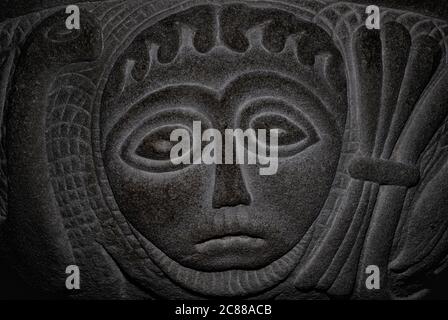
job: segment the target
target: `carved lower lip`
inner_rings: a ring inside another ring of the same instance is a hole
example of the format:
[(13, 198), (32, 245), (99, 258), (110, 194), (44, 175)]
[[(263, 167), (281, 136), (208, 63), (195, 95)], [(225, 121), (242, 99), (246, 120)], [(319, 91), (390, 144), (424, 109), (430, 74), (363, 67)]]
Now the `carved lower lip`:
[(210, 239), (195, 245), (195, 249), (200, 253), (212, 253), (229, 249), (246, 248), (250, 248), (255, 249), (263, 247), (266, 243), (266, 241), (260, 238), (253, 237), (245, 235), (231, 235), (227, 236), (222, 236), (224, 237)]

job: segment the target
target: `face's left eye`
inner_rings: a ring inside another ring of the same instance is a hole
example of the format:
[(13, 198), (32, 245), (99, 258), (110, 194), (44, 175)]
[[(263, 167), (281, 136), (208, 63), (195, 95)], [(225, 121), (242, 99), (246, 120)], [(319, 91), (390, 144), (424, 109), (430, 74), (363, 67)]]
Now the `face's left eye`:
[(292, 105), (288, 102), (283, 100), (269, 97), (262, 97), (260, 98), (251, 100), (243, 106), (237, 118), (237, 122), (241, 127), (254, 129), (255, 133), (260, 137), (259, 131), (267, 133), (265, 141), (258, 139), (258, 146), (265, 145), (269, 150), (271, 141), (270, 130), (277, 130), (278, 134), (278, 157), (289, 157), (300, 153), (318, 142), (320, 137), (311, 119), (300, 111), (300, 107)]
[(274, 129), (278, 130), (278, 145), (281, 146), (292, 145), (303, 141), (309, 137), (305, 129), (300, 128), (299, 126), (283, 116), (274, 114), (264, 114), (257, 117), (251, 121), (251, 128), (257, 130), (262, 129), (266, 130), (268, 142), (270, 139), (270, 130)]
[(173, 130), (171, 126), (167, 126), (153, 131), (146, 136), (136, 149), (135, 153), (139, 156), (148, 159), (161, 161), (170, 159), (170, 154), (171, 150), (175, 143), (170, 141), (170, 135)]

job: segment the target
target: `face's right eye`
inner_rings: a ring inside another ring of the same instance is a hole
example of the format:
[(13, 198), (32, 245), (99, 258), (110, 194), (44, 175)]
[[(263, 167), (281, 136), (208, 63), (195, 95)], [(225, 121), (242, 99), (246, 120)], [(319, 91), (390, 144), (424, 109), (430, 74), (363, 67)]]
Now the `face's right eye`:
[[(145, 118), (138, 121), (136, 116), (136, 125), (126, 133), (126, 137), (121, 144), (120, 149), (120, 156), (123, 161), (130, 166), (142, 171), (158, 173), (178, 171), (183, 169), (190, 165), (193, 152), (190, 148), (192, 145), (192, 140), (193, 125), (194, 121), (200, 121), (204, 129), (211, 128), (211, 123), (205, 115), (190, 108), (166, 108), (168, 109), (150, 115)], [(181, 154), (175, 150), (171, 159), (171, 150), (178, 144), (182, 144)], [(174, 133), (180, 130), (185, 133), (180, 137)], [(172, 134), (174, 141), (171, 141)], [(200, 149), (200, 145), (195, 147)]]
[(135, 151), (136, 155), (147, 159), (163, 161), (164, 160), (170, 160), (170, 155), (172, 147), (177, 143), (170, 141), (170, 136), (173, 130), (177, 129), (180, 127), (172, 126), (164, 126), (154, 130), (147, 135), (141, 142)]
[[(161, 123), (150, 127), (143, 126), (134, 131), (128, 138), (122, 149), (121, 158), (128, 164), (140, 170), (151, 172), (167, 172), (180, 170), (188, 164), (173, 164), (171, 157), (171, 150), (179, 141), (171, 141), (171, 135), (174, 130), (178, 129), (182, 129), (188, 132), (191, 142), (191, 131), (193, 130), (184, 123), (166, 124)], [(183, 150), (185, 154), (181, 157), (190, 158), (191, 153), (190, 150)]]

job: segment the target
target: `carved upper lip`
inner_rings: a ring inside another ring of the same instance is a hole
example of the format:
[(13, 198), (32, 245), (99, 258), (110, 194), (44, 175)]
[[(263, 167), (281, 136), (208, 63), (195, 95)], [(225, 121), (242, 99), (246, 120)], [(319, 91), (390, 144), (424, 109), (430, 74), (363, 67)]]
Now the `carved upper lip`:
[(266, 242), (265, 240), (259, 237), (238, 233), (235, 233), (226, 235), (223, 236), (213, 237), (200, 242), (195, 245), (196, 250), (200, 253), (209, 252), (219, 251), (223, 249), (226, 249), (234, 247), (241, 247), (258, 248), (264, 245)]

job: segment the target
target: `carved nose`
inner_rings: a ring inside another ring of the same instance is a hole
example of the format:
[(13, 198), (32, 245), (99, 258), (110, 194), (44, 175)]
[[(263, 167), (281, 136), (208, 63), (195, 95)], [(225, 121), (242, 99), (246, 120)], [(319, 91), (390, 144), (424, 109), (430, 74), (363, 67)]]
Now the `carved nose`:
[(213, 194), (212, 207), (216, 209), (224, 207), (232, 207), (240, 205), (250, 205), (251, 201), (250, 195), (245, 185), (239, 165), (220, 164), (216, 166), (214, 192)]

